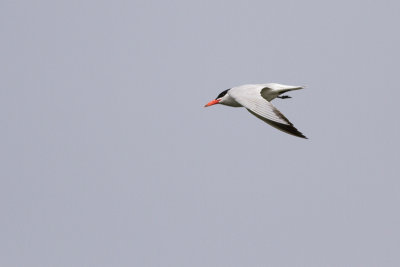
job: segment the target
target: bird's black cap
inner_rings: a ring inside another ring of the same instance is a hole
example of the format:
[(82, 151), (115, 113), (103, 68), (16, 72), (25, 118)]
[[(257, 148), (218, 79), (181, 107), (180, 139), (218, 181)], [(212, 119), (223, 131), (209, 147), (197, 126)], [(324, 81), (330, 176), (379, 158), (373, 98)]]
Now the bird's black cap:
[(222, 98), (222, 97), (226, 95), (226, 94), (230, 89), (231, 88), (227, 89), (222, 92), (218, 95), (216, 99)]

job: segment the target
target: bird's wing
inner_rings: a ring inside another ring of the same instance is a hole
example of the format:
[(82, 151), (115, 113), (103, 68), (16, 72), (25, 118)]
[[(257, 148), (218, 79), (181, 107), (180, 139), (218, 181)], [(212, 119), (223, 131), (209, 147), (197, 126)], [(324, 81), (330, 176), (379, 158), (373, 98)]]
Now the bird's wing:
[(295, 90), (303, 89), (305, 87), (299, 86), (293, 86), (280, 84), (274, 83), (270, 83), (268, 84), (262, 84), (261, 86), (263, 87), (260, 92), (261, 96), (267, 100), (267, 101), (271, 101), (283, 93)]
[(242, 90), (233, 88), (227, 93), (232, 97), (240, 104), (244, 107), (251, 113), (260, 119), (274, 127), (282, 131), (292, 135), (304, 138), (307, 138), (293, 126), (293, 125), (279, 110), (261, 96), (261, 88), (248, 88), (248, 90)]

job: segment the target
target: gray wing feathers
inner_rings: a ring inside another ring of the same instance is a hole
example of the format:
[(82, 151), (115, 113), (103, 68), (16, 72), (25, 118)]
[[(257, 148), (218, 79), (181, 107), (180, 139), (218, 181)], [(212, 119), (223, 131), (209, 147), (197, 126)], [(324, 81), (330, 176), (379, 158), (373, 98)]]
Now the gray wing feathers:
[(260, 93), (262, 97), (266, 99), (267, 101), (271, 101), (280, 95), (287, 92), (295, 90), (303, 89), (305, 87), (299, 86), (293, 86), (277, 84), (264, 84), (262, 89)]
[(277, 109), (269, 102), (261, 96), (261, 89), (255, 90), (257, 89), (249, 90), (230, 90), (229, 94), (240, 104), (245, 107), (248, 111), (260, 119), (274, 127), (282, 131), (295, 136), (306, 138), (302, 133), (298, 131), (288, 119)]
[(272, 105), (272, 104), (265, 100), (260, 97), (256, 98), (251, 98), (247, 99), (247, 105), (243, 105), (241, 102), (241, 104), (248, 109), (261, 116), (275, 122), (285, 124), (291, 124), (289, 120)]

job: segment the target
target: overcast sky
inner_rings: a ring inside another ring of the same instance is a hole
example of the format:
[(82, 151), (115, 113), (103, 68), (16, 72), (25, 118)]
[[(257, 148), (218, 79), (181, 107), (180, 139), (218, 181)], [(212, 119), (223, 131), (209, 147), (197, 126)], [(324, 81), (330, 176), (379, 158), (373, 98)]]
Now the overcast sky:
[[(400, 266), (400, 243), (399, 100), (400, 22), (398, 1), (203, 1), (2, 1), (0, 5), (0, 163), (0, 266), (69, 266), (274, 266)], [(272, 128), (243, 109), (218, 105), (204, 109), (204, 105), (225, 89), (241, 84), (275, 82), (292, 85), (305, 85), (306, 89), (290, 93), (291, 99), (277, 99), (272, 102), (309, 140), (297, 138)]]

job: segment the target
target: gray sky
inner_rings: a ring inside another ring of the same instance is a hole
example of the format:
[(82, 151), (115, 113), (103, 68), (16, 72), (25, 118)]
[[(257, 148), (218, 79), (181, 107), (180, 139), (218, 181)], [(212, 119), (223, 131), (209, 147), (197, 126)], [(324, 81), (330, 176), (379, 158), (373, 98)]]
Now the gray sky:
[[(0, 198), (0, 266), (346, 266), (400, 266), (399, 104), (399, 70), (400, 22), (398, 1), (41, 1), (4, 1), (0, 1), (0, 120), (2, 125), (0, 159), (1, 163)], [(291, 93), (292, 99), (273, 102), (310, 140), (301, 139), (280, 132), (254, 117), (245, 110), (219, 106), (204, 109), (203, 105), (226, 89), (241, 84), (267, 82), (308, 86), (305, 90)]]

